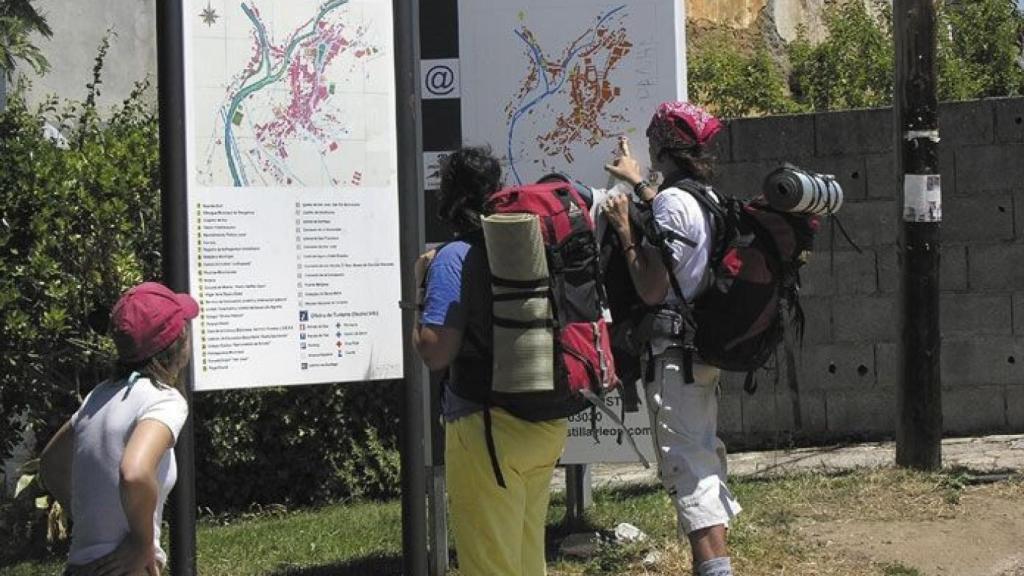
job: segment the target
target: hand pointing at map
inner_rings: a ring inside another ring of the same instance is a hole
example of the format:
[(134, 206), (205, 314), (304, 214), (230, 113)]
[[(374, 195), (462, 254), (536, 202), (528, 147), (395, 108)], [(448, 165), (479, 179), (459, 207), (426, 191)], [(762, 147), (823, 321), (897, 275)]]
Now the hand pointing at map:
[(631, 156), (627, 137), (621, 136), (619, 139), (619, 156), (610, 164), (605, 165), (605, 169), (616, 178), (634, 186), (643, 180), (642, 171), (639, 162)]

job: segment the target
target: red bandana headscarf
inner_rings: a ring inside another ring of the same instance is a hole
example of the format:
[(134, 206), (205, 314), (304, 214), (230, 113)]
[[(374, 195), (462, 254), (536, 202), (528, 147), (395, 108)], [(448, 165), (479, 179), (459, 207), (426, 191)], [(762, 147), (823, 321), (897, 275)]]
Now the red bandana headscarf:
[(657, 150), (668, 149), (683, 149), (699, 145), (703, 146), (713, 138), (723, 127), (721, 122), (702, 108), (691, 103), (675, 101), (660, 103), (652, 119), (646, 133), (652, 147)]

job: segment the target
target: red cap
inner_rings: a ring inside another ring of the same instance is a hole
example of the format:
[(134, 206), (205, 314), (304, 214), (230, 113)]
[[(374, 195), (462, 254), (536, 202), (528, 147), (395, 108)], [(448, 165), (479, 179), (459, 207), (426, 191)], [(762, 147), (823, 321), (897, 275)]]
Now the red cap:
[(153, 282), (146, 282), (129, 289), (114, 306), (111, 315), (112, 334), (121, 362), (139, 362), (149, 358), (166, 348), (178, 338), (189, 321), (199, 314), (199, 305), (189, 294), (178, 294), (161, 284)]

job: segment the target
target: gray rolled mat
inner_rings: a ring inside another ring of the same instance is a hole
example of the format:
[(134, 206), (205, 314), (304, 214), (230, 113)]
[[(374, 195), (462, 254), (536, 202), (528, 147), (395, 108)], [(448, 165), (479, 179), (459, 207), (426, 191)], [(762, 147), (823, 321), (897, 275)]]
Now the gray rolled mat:
[(763, 184), (763, 193), (770, 206), (781, 211), (824, 215), (837, 213), (843, 204), (843, 190), (833, 176), (811, 173), (792, 167), (780, 167), (768, 175)]
[[(495, 323), (493, 329), (494, 356), (492, 388), (497, 392), (510, 393), (538, 392), (554, 390), (554, 334), (549, 322), (552, 317), (548, 296), (533, 296), (508, 300), (496, 299), (493, 304)], [(538, 217), (530, 214), (498, 214), (485, 217), (482, 223), (491, 274), (497, 278), (522, 282), (543, 281), (542, 285), (534, 288), (520, 289), (497, 286), (491, 287), (495, 296), (513, 293), (547, 291), (548, 271)], [(528, 323), (541, 323), (547, 325), (532, 327), (509, 327), (500, 325), (501, 320)]]

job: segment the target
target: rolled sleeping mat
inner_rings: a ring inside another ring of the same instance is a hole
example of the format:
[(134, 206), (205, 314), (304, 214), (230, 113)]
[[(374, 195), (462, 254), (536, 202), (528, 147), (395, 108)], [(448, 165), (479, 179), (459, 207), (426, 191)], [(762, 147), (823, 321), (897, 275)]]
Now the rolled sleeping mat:
[(493, 279), (493, 390), (502, 393), (524, 393), (549, 391), (554, 389), (554, 334), (550, 302), (548, 297), (549, 277), (544, 245), (538, 216), (530, 214), (506, 213), (483, 217), (482, 224), (489, 264)]
[(763, 193), (770, 206), (780, 211), (823, 215), (836, 214), (843, 204), (843, 190), (833, 176), (808, 172), (792, 166), (783, 166), (770, 173), (765, 179), (763, 185)]

